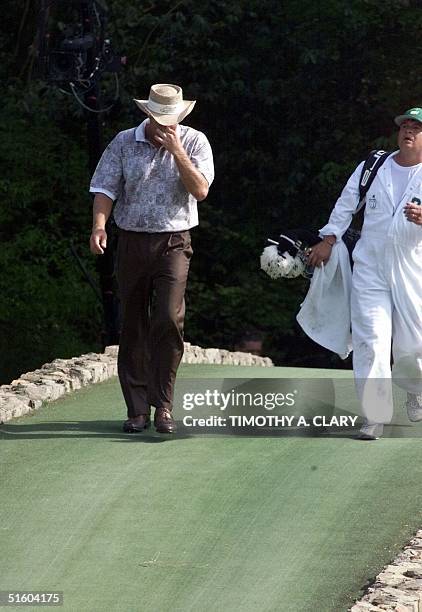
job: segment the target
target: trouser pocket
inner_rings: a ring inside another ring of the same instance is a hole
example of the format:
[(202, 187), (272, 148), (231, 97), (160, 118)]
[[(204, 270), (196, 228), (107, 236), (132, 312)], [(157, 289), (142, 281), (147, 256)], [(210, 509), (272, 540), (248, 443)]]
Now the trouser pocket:
[(165, 254), (167, 255), (172, 252), (183, 251), (189, 259), (193, 254), (193, 250), (191, 244), (191, 236), (189, 230), (184, 231), (171, 233), (168, 240)]

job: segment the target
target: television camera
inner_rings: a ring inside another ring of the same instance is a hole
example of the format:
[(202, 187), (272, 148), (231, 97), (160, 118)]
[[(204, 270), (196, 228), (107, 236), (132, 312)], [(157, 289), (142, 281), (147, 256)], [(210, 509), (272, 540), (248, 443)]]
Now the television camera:
[[(48, 83), (57, 86), (65, 93), (72, 93), (80, 104), (89, 111), (100, 112), (108, 111), (118, 99), (119, 91), (118, 73), (126, 62), (126, 58), (117, 54), (112, 47), (111, 40), (105, 34), (108, 10), (103, 0), (41, 0), (37, 39), (38, 75)], [(114, 73), (115, 89), (112, 105), (108, 108), (94, 110), (85, 104), (84, 97), (94, 90), (104, 73)]]

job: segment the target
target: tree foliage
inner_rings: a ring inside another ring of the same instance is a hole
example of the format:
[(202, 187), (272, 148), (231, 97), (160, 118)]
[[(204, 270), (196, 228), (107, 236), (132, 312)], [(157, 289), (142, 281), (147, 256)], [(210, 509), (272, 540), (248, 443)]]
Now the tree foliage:
[[(242, 328), (259, 328), (267, 334), (266, 349), (279, 363), (339, 365), (335, 360), (303, 342), (293, 321), (306, 289), (305, 280), (273, 282), (259, 271), (259, 255), (268, 238), (290, 227), (323, 225), (350, 171), (374, 147), (394, 148), (392, 116), (421, 101), (418, 37), (422, 23), (422, 11), (415, 0), (327, 0), (321, 4), (310, 0), (206, 0), (150, 0), (144, 3), (109, 0), (109, 31), (115, 47), (128, 57), (128, 66), (121, 78), (121, 104), (103, 118), (105, 140), (142, 119), (131, 98), (147, 95), (151, 82), (181, 83), (186, 98), (199, 100), (194, 111), (185, 122), (207, 133), (215, 154), (216, 178), (206, 202), (200, 204), (200, 227), (194, 231), (194, 251), (189, 288), (186, 338), (192, 342), (230, 348), (235, 334)], [(72, 239), (89, 270), (94, 274), (94, 262), (88, 251), (90, 210), (84, 113), (75, 101), (35, 79), (33, 47), (37, 20), (36, 4), (27, 0), (7, 0), (0, 35), (0, 72), (4, 84), (0, 117), (0, 153), (5, 171), (0, 179), (1, 284), (0, 331), (7, 344), (0, 361), (0, 381), (53, 357), (91, 348), (98, 350), (101, 313), (91, 288), (85, 283), (67, 250)]]

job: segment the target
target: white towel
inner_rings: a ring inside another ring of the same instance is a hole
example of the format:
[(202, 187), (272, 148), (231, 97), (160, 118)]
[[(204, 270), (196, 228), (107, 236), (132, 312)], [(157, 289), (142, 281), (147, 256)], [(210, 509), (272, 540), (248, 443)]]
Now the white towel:
[(350, 303), (352, 274), (350, 264), (348, 250), (341, 239), (333, 246), (330, 258), (325, 266), (315, 268), (308, 292), (296, 318), (305, 333), (314, 341), (320, 345), (338, 354), (343, 360), (349, 355), (352, 349), (351, 338), (351, 326)]

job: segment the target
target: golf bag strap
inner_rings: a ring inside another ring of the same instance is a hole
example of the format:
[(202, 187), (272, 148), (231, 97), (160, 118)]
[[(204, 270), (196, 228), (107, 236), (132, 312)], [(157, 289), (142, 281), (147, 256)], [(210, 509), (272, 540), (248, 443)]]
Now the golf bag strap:
[(364, 199), (379, 169), (390, 154), (391, 153), (381, 150), (373, 150), (366, 160), (362, 169), (359, 185), (359, 194), (360, 202)]
[(359, 202), (353, 215), (352, 227), (356, 230), (361, 230), (363, 224), (365, 205), (366, 207), (366, 195), (379, 169), (391, 153), (381, 150), (373, 150), (366, 159), (361, 174), (359, 184)]

